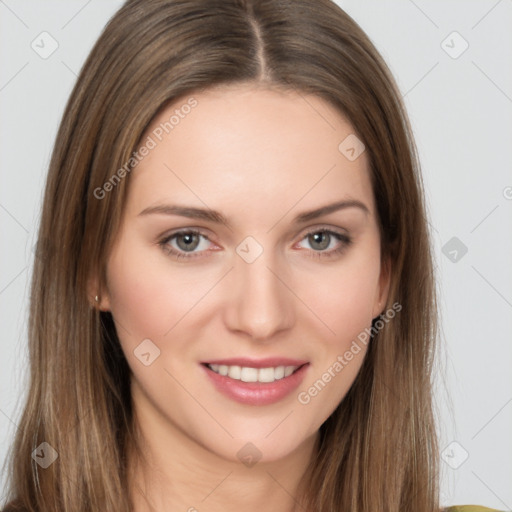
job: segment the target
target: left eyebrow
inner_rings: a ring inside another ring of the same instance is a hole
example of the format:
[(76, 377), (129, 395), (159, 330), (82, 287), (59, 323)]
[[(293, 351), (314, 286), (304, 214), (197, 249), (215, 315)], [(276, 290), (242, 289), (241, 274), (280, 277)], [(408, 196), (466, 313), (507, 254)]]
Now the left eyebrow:
[[(221, 213), (215, 210), (198, 208), (191, 206), (182, 206), (162, 204), (149, 207), (140, 212), (138, 216), (144, 216), (150, 214), (155, 214), (174, 215), (204, 220), (216, 223), (223, 223), (229, 227), (229, 222)], [(296, 224), (305, 223), (317, 218), (343, 209), (352, 208), (359, 208), (368, 216), (370, 213), (369, 209), (365, 204), (358, 200), (343, 200), (311, 210), (303, 212), (296, 216), (292, 221)]]
[(304, 212), (298, 215), (294, 219), (293, 223), (302, 223), (310, 221), (319, 217), (325, 215), (332, 213), (336, 211), (348, 208), (358, 208), (362, 210), (367, 217), (370, 213), (370, 210), (365, 204), (358, 200), (344, 200), (342, 201), (336, 202), (316, 209)]

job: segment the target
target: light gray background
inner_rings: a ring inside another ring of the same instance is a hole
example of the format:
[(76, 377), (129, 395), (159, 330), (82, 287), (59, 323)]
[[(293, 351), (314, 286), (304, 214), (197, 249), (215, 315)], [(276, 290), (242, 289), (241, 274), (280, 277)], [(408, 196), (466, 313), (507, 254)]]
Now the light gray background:
[[(368, 34), (390, 66), (405, 98), (421, 157), (435, 247), (442, 330), (437, 399), (441, 434), (443, 504), (481, 504), (503, 510), (512, 508), (512, 239), (512, 0), (447, 1), (405, 0), (344, 1), (338, 2)], [(66, 101), (82, 63), (109, 17), (121, 4), (120, 0), (41, 1), (0, 0), (0, 153), (1, 157), (0, 214), (0, 327), (1, 337), (0, 386), (0, 464), (4, 461), (15, 429), (26, 384), (26, 332), (29, 283), (41, 196), (56, 131)], [(32, 40), (39, 44), (44, 30), (59, 43), (55, 52), (44, 60), (31, 47)]]

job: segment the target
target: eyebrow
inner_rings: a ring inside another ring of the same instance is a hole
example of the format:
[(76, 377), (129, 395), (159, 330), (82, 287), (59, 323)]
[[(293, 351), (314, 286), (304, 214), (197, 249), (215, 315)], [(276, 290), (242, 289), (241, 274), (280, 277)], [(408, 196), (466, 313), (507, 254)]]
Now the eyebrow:
[[(223, 224), (229, 227), (229, 222), (220, 212), (207, 208), (206, 209), (187, 206), (163, 204), (148, 207), (141, 211), (137, 216), (143, 216), (151, 214), (156, 214), (173, 215), (208, 221), (219, 224)], [(298, 224), (310, 221), (322, 216), (341, 210), (349, 208), (357, 208), (361, 210), (368, 216), (370, 213), (369, 208), (359, 200), (352, 199), (350, 200), (344, 200), (333, 203), (311, 210), (300, 213), (293, 219), (293, 223)]]

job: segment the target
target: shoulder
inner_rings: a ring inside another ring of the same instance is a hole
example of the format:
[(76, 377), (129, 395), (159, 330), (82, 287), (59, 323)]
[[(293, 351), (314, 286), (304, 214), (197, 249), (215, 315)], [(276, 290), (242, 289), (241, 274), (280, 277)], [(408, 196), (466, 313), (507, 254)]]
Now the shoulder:
[(442, 512), (503, 512), (496, 509), (493, 509), (478, 505), (456, 505), (458, 506), (453, 506), (442, 509)]

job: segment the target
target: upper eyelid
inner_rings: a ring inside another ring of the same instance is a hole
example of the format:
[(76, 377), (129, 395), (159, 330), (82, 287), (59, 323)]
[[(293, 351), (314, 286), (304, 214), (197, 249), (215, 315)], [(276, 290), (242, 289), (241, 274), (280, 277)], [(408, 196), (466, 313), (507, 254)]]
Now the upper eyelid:
[(180, 235), (192, 233), (192, 234), (196, 234), (202, 236), (211, 242), (213, 242), (210, 236), (203, 231), (197, 228), (186, 228), (184, 229), (180, 229), (164, 235), (160, 236), (159, 239), (161, 242), (168, 241)]

